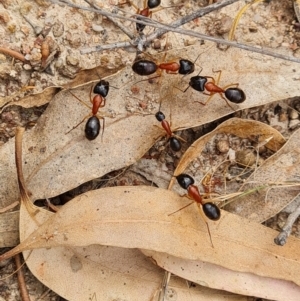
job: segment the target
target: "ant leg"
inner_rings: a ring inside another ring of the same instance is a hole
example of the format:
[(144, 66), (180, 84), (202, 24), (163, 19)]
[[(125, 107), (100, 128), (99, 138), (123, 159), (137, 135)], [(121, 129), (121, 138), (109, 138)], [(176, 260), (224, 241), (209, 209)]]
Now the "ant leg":
[(236, 111), (230, 104), (226, 98), (221, 94), (223, 93), (219, 93), (223, 100), (225, 100), (226, 104), (234, 111)]
[(88, 117), (92, 116), (92, 114), (88, 114), (88, 115), (84, 117), (82, 121), (80, 122), (70, 130), (64, 134), (68, 134), (69, 133), (76, 128), (85, 121)]
[(172, 137), (174, 137), (180, 140), (185, 143), (187, 143), (187, 141), (181, 137), (177, 135), (173, 134), (172, 133)]
[(90, 93), (89, 94), (90, 98), (90, 102), (93, 103), (92, 95), (93, 85), (92, 85), (90, 89)]
[(216, 81), (216, 85), (218, 85), (221, 77), (222, 71), (223, 70), (215, 70), (217, 71), (213, 70), (211, 70), (215, 73), (219, 73), (219, 74)]
[(103, 142), (103, 137), (105, 126), (105, 118), (103, 116), (97, 115), (95, 116), (100, 120), (98, 121), (102, 120), (103, 129), (102, 130), (101, 138), (101, 142)]
[(234, 83), (227, 85), (221, 89), (225, 90), (229, 88), (229, 87), (233, 87), (238, 88), (239, 84), (240, 83)]
[(200, 101), (193, 101), (199, 103), (202, 105), (207, 105), (211, 100), (216, 93), (212, 92), (209, 94), (205, 92), (202, 93), (202, 94), (210, 96), (204, 103)]
[[(188, 204), (183, 207), (182, 207), (179, 209), (167, 215), (169, 216), (174, 214), (186, 208), (194, 203), (196, 201), (192, 201), (192, 202)], [(188, 195), (186, 195), (181, 196), (184, 197)]]
[[(214, 247), (211, 234), (207, 220), (207, 219), (204, 214), (202, 209), (202, 205), (198, 203), (196, 203), (201, 217), (206, 224), (210, 240), (212, 246), (214, 249)], [(201, 205), (201, 209), (200, 207)]]
[(87, 107), (91, 110), (91, 107), (83, 101), (73, 93), (69, 90), (69, 93), (74, 97), (81, 103)]

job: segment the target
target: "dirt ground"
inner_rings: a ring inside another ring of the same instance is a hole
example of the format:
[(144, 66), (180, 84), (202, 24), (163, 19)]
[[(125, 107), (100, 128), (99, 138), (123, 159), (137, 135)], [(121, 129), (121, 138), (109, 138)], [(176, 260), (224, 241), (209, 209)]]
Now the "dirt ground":
[[(56, 86), (60, 87), (73, 81), (80, 70), (93, 68), (101, 65), (108, 69), (118, 68), (124, 65), (131, 65), (135, 59), (136, 51), (133, 46), (127, 49), (120, 48), (84, 54), (80, 52), (96, 45), (103, 45), (130, 40), (126, 35), (106, 18), (97, 14), (70, 7), (64, 4), (56, 5), (47, 0), (29, 1), (5, 0), (0, 2), (0, 35), (2, 47), (19, 52), (26, 58), (23, 62), (0, 50), (0, 102), (1, 106), (0, 147), (13, 137), (17, 126), (25, 126), (30, 129), (47, 107), (47, 103), (37, 107), (17, 106), (16, 102), (33, 93), (40, 93), (46, 88)], [(278, 50), (288, 49), (299, 58), (300, 35), (299, 24), (296, 18), (292, 0), (274, 0), (260, 2), (250, 7), (241, 18), (235, 34), (235, 41)], [(272, 125), (287, 138), (299, 127), (299, 118), (292, 117), (287, 106), (291, 104), (298, 112), (297, 102), (272, 103), (269, 107), (257, 107), (234, 113), (227, 117), (209, 124), (177, 133), (187, 141), (186, 148), (197, 138), (210, 131), (223, 121), (233, 116), (257, 120)], [(227, 39), (233, 20), (237, 13), (248, 1), (240, 1), (223, 9), (210, 13), (183, 26), (185, 28), (213, 36)], [(174, 0), (166, 1), (162, 0), (162, 6), (169, 8), (153, 13), (153, 19), (167, 24), (193, 12), (198, 9), (207, 5), (207, 1), (187, 0), (189, 1)], [(142, 172), (139, 165), (136, 170), (129, 171), (116, 180), (102, 182), (99, 179), (85, 184), (64, 195), (65, 199), (94, 188), (117, 185), (152, 184), (152, 179), (147, 178), (146, 171)], [(172, 33), (168, 33), (161, 38), (154, 41), (146, 51), (152, 54), (165, 51), (165, 47), (179, 49), (197, 42), (197, 38)], [(59, 301), (63, 299), (50, 291), (34, 278), (25, 267), (25, 279), (31, 300)], [(156, 158), (160, 163), (164, 163), (172, 171), (182, 153), (174, 155), (164, 140), (156, 143), (144, 157)], [(21, 300), (16, 277), (12, 276), (0, 281), (0, 301)], [(269, 226), (280, 230), (288, 213), (282, 213), (265, 223)], [(11, 260), (2, 264), (0, 268), (1, 276), (9, 276), (15, 269), (15, 263)], [(270, 118), (269, 112), (280, 106), (280, 118), (286, 118), (293, 121), (293, 128), (287, 123)], [(118, 6), (118, 1), (100, 1), (94, 1), (100, 7), (109, 11)], [(118, 20), (136, 36), (135, 25), (128, 21)], [(132, 6), (125, 4), (118, 7), (130, 14), (136, 12)], [(300, 226), (299, 221), (294, 227), (294, 235), (299, 236)], [(88, 7), (87, 2), (78, 0), (73, 3)], [(105, 177), (106, 179), (118, 175), (117, 171)], [(145, 34), (153, 33), (153, 29), (146, 28)], [(139, 8), (143, 5), (138, 3)]]

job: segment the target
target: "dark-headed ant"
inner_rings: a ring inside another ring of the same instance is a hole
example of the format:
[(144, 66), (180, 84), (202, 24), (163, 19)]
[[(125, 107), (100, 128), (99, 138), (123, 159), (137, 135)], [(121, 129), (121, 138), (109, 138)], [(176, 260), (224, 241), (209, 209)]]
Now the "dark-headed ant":
[[(131, 0), (121, 4), (129, 3), (137, 10), (136, 14), (140, 15), (140, 16), (152, 18), (152, 12), (154, 12), (150, 10), (157, 8), (161, 3), (161, 0), (144, 0), (144, 2), (143, 9), (139, 9)], [(136, 23), (136, 29), (138, 33), (142, 33), (146, 26), (147, 25)], [(137, 17), (137, 20), (141, 20), (141, 18)], [(156, 11), (163, 9), (161, 8), (157, 10)]]
[[(109, 91), (109, 82), (104, 80), (100, 80), (94, 87), (90, 89), (90, 100), (92, 104), (91, 113), (83, 118), (83, 120), (69, 131), (68, 133), (79, 126), (83, 122), (88, 118), (85, 127), (85, 135), (88, 140), (94, 140), (99, 134), (101, 128), (100, 121), (101, 118), (103, 122), (103, 129), (102, 134), (103, 136), (105, 125), (105, 117), (98, 115), (99, 109), (105, 106), (106, 102), (105, 98)], [(69, 91), (76, 99), (89, 108), (91, 108), (87, 104), (70, 91)], [(92, 99), (92, 90), (95, 95)]]
[[(239, 84), (230, 84), (222, 88), (218, 86), (221, 74), (221, 72), (219, 69), (219, 75), (216, 81), (213, 77), (207, 76), (199, 76), (199, 75), (191, 77), (189, 82), (189, 86), (184, 92), (190, 87), (198, 91), (210, 96), (207, 101), (203, 103), (199, 101), (195, 101), (205, 106), (212, 98), (215, 94), (219, 94), (226, 103), (231, 109), (235, 111), (235, 109), (230, 105), (228, 101), (238, 104), (243, 102), (246, 100), (246, 96), (244, 92), (239, 87), (238, 89)], [(205, 90), (210, 93), (204, 93)]]
[[(197, 186), (194, 185), (194, 179), (190, 176), (187, 174), (181, 174), (177, 176), (176, 177), (178, 183), (182, 188), (187, 190), (188, 194), (189, 197), (195, 201), (198, 207), (201, 214), (202, 214), (202, 211), (208, 219), (215, 221), (219, 220), (221, 216), (220, 209), (214, 203), (210, 202), (208, 202), (204, 203)], [(213, 246), (210, 230), (208, 224), (206, 220), (204, 220), (207, 226), (208, 231), (210, 238), (212, 246)], [(173, 214), (191, 205), (193, 202), (170, 214), (169, 215)], [(202, 206), (202, 210), (201, 212), (200, 206)]]
[(193, 72), (194, 72), (195, 67), (194, 63), (186, 59), (180, 59), (179, 62), (180, 63), (173, 61), (162, 63), (156, 64), (156, 63), (150, 60), (145, 59), (141, 59), (134, 62), (132, 66), (132, 70), (137, 74), (143, 76), (147, 76), (155, 73), (158, 69), (163, 70), (167, 70), (165, 71), (169, 74), (178, 74), (187, 75)]
[(181, 141), (180, 143), (179, 138), (176, 137), (171, 130), (169, 122), (166, 120), (165, 119), (165, 115), (160, 111), (158, 111), (155, 115), (156, 119), (159, 121), (166, 132), (169, 138), (170, 144), (171, 149), (176, 152), (180, 150), (181, 148)]
[(220, 215), (220, 210), (215, 204), (211, 202), (203, 203), (203, 201), (197, 186), (195, 185), (194, 184), (194, 179), (190, 176), (187, 174), (181, 174), (177, 176), (176, 177), (178, 183), (182, 188), (187, 190), (188, 194), (189, 197), (194, 200), (197, 204), (197, 205), (201, 205), (205, 216), (211, 220), (216, 221), (220, 219), (221, 213)]

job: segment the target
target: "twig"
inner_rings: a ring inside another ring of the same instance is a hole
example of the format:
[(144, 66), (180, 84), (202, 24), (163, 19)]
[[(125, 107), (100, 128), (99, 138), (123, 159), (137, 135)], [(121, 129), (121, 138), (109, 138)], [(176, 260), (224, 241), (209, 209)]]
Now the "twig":
[(0, 209), (0, 213), (3, 213), (17, 206), (18, 204), (19, 206), (19, 201), (16, 201), (11, 204), (5, 207)]
[(0, 52), (4, 53), (5, 54), (10, 55), (10, 56), (23, 62), (26, 62), (26, 60), (24, 56), (20, 53), (16, 51), (3, 47), (0, 47)]
[(21, 297), (22, 301), (30, 301), (30, 299), (26, 285), (23, 272), (21, 263), (20, 254), (18, 254), (14, 256), (16, 266), (17, 270), (17, 276), (20, 292)]
[(274, 240), (274, 242), (278, 245), (282, 246), (286, 243), (287, 239), (291, 232), (292, 228), (292, 226), (297, 218), (299, 217), (300, 213), (300, 205), (299, 205), (294, 212), (291, 213), (288, 217), (285, 224), (282, 229), (280, 233), (278, 235)]
[[(107, 16), (107, 17), (114, 25), (118, 27), (132, 40), (136, 38), (136, 36), (130, 31), (120, 23), (117, 21), (116, 21), (114, 17)], [(83, 0), (87, 3), (92, 7), (96, 9), (100, 9), (99, 7), (88, 0)], [(117, 10), (115, 8), (112, 12), (113, 14), (117, 14)]]
[[(48, 0), (55, 4), (59, 4), (64, 3), (68, 6), (93, 12), (109, 17), (122, 19), (158, 28), (159, 30), (147, 37), (145, 39), (144, 45), (148, 45), (156, 38), (169, 31), (176, 32), (185, 35), (191, 36), (221, 44), (242, 49), (248, 51), (281, 59), (298, 63), (300, 63), (300, 59), (298, 58), (274, 52), (266, 49), (226, 40), (195, 32), (190, 30), (179, 29), (175, 27), (186, 23), (194, 19), (202, 16), (216, 9), (218, 9), (238, 1), (239, 0), (229, 0), (214, 4), (199, 10), (192, 14), (184, 17), (174, 22), (169, 25), (165, 25), (161, 23), (139, 15), (139, 20), (114, 14), (101, 9), (94, 9), (76, 5), (66, 0)], [(144, 40), (138, 39), (131, 42), (128, 41), (103, 45), (99, 45), (81, 49), (81, 53), (83, 54), (122, 47), (129, 47), (136, 46)]]

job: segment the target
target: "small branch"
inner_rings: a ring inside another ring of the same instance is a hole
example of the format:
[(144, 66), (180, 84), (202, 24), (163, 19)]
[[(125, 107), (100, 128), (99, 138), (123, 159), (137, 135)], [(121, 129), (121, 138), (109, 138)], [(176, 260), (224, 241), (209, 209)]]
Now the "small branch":
[(3, 47), (0, 47), (0, 52), (4, 53), (5, 54), (10, 55), (10, 56), (23, 62), (26, 62), (26, 60), (24, 56), (20, 53), (16, 51)]
[(22, 301), (30, 301), (30, 299), (26, 285), (23, 272), (21, 263), (20, 254), (18, 254), (14, 256), (16, 266), (17, 270), (17, 276), (20, 292), (21, 297)]
[[(117, 21), (116, 21), (114, 17), (107, 16), (108, 19), (116, 26), (121, 30), (132, 40), (136, 38), (136, 36), (130, 31), (120, 23)], [(98, 10), (100, 9), (99, 7), (88, 0), (83, 0), (87, 3), (92, 7)], [(117, 10), (114, 9), (112, 12), (113, 14), (117, 14)]]
[(19, 201), (16, 201), (11, 204), (5, 207), (0, 209), (0, 213), (3, 213), (17, 206), (18, 204), (19, 206)]
[[(217, 38), (189, 30), (180, 29), (176, 27), (189, 22), (194, 19), (202, 16), (216, 9), (218, 9), (238, 1), (239, 0), (229, 0), (214, 4), (199, 10), (192, 14), (184, 17), (168, 25), (163, 24), (146, 17), (139, 16), (139, 20), (118, 15), (107, 12), (101, 9), (94, 9), (76, 5), (66, 0), (48, 0), (52, 3), (57, 4), (61, 4), (63, 3), (71, 7), (98, 13), (107, 17), (117, 18), (134, 22), (161, 29), (146, 38), (144, 45), (149, 45), (151, 41), (169, 31), (176, 32), (185, 35), (191, 36), (221, 44), (242, 49), (248, 51), (265, 55), (293, 62), (300, 63), (300, 59), (298, 58), (285, 55), (261, 48)], [(109, 49), (119, 46), (124, 47), (137, 46), (142, 40), (138, 39), (131, 42), (114, 43), (106, 45), (81, 49), (82, 54)]]
[(282, 246), (286, 244), (287, 239), (290, 234), (292, 230), (292, 226), (300, 214), (300, 205), (299, 205), (294, 212), (291, 213), (288, 217), (284, 226), (281, 231), (278, 235), (274, 240), (274, 242), (278, 245)]

